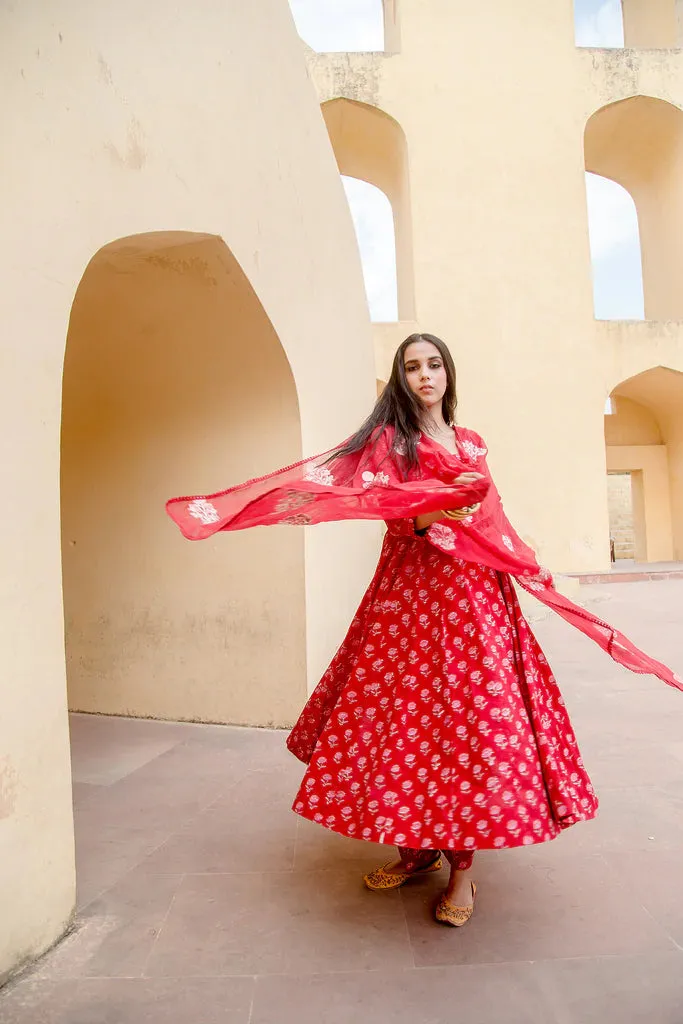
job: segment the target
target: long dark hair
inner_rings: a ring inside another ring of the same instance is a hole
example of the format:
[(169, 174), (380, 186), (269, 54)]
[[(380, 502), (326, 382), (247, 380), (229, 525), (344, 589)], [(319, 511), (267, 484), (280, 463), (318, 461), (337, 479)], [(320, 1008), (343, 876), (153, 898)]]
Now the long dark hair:
[(405, 352), (410, 345), (419, 342), (430, 342), (438, 351), (446, 370), (447, 384), (442, 401), (442, 412), (444, 420), (449, 426), (454, 425), (457, 402), (455, 366), (451, 355), (445, 343), (436, 336), (426, 333), (414, 333), (403, 341), (395, 354), (390, 377), (368, 418), (346, 443), (334, 452), (329, 461), (355, 453), (365, 448), (371, 438), (377, 442), (388, 426), (395, 429), (395, 448), (405, 453), (408, 469), (418, 464), (417, 445), (421, 433), (425, 407), (419, 397), (412, 392), (406, 378), (405, 364)]

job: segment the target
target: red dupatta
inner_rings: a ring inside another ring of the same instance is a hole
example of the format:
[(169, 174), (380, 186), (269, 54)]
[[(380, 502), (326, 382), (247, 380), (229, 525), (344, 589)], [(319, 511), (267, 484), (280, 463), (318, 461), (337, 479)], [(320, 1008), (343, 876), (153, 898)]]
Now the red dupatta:
[[(410, 468), (392, 427), (385, 429), (359, 453), (330, 459), (331, 453), (316, 456), (262, 477), (214, 494), (170, 499), (165, 509), (187, 539), (202, 540), (220, 531), (281, 524), (304, 525), (351, 519), (386, 520), (412, 518), (418, 514), (481, 503), (479, 511), (459, 522), (444, 520), (433, 524), (426, 533), (427, 540), (451, 557), (482, 564), (512, 576), (526, 590), (600, 645), (614, 660), (635, 672), (652, 674), (681, 691), (683, 681), (666, 666), (643, 653), (620, 632), (555, 590), (551, 574), (539, 566), (534, 553), (520, 538), (508, 520), (486, 462), (487, 449), (479, 435), (463, 428), (456, 428), (460, 456), (455, 456), (423, 434), (418, 446), (419, 466)], [(456, 485), (454, 481), (463, 472), (477, 472), (484, 478), (472, 484)]]

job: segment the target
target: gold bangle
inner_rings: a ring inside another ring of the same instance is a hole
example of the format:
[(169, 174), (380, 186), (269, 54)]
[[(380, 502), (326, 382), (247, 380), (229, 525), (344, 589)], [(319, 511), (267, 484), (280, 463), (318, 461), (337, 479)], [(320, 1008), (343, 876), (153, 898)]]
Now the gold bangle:
[(471, 506), (466, 506), (453, 510), (443, 510), (446, 517), (455, 520), (462, 520), (475, 512), (479, 506), (473, 505)]

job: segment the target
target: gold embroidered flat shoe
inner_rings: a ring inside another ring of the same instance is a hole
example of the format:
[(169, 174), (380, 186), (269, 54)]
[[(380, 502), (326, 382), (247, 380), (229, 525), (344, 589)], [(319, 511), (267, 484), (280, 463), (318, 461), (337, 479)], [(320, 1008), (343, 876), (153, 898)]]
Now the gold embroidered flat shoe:
[(411, 871), (398, 871), (390, 872), (386, 870), (389, 864), (380, 867), (364, 876), (363, 880), (368, 889), (375, 891), (385, 891), (399, 888), (412, 878), (440, 870), (442, 866), (442, 860), (440, 852), (431, 864), (424, 868)]
[(439, 901), (435, 910), (435, 917), (437, 921), (455, 927), (462, 927), (471, 919), (474, 908), (474, 902), (476, 895), (476, 884), (471, 882), (473, 902), (471, 906), (465, 907), (459, 907), (449, 902), (444, 894)]

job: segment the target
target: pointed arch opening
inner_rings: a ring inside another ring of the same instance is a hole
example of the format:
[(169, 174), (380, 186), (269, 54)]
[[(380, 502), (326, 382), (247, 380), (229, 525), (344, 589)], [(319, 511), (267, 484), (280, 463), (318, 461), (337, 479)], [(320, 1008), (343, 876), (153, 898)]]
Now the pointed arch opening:
[(353, 220), (360, 254), (370, 318), (374, 322), (398, 321), (398, 305), (395, 231), (392, 207), (387, 196), (377, 187), (363, 180), (342, 175), (345, 192)]
[[(391, 205), (395, 242), (395, 267), (398, 320), (415, 320), (415, 300), (409, 172), (406, 138), (398, 122), (376, 107), (343, 98), (335, 98), (321, 105), (323, 114), (340, 173), (344, 177), (355, 178), (373, 185), (385, 195)], [(392, 271), (390, 264), (384, 287)]]
[(643, 276), (640, 237), (637, 209), (630, 193), (615, 181), (590, 173), (586, 173), (586, 187), (589, 237), (592, 268), (595, 318), (601, 320), (644, 320)]
[(162, 231), (123, 239), (101, 248), (88, 265), (73, 301), (64, 363), (61, 482), (64, 603), (69, 699), (73, 710), (157, 718), (269, 725), (290, 723), (305, 696), (304, 538), (300, 531), (246, 531), (194, 546), (182, 540), (164, 513), (164, 501), (173, 494), (212, 490), (299, 459), (302, 450), (296, 387), (282, 345), (257, 296), (227, 245), (218, 236)]
[(660, 366), (648, 370), (620, 383), (611, 393), (609, 410), (605, 416), (605, 435), (611, 539), (616, 557), (631, 558), (639, 562), (666, 562), (683, 560), (683, 372)]
[(651, 320), (683, 320), (683, 190), (679, 187), (683, 176), (683, 110), (669, 102), (647, 96), (639, 95), (604, 106), (589, 118), (585, 132), (585, 158), (587, 171), (618, 183), (631, 195), (636, 207), (640, 234), (645, 318)]

